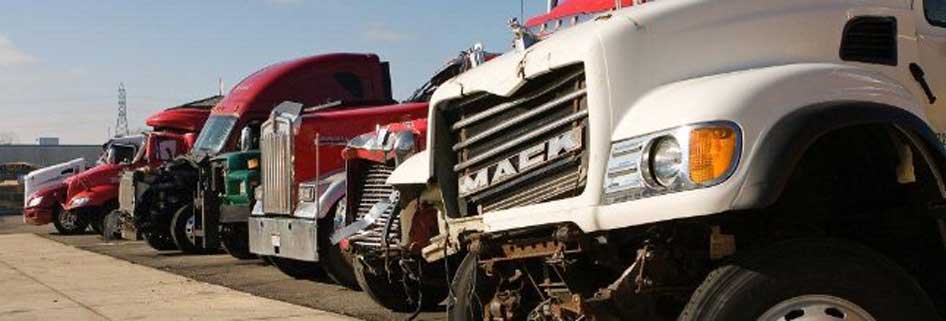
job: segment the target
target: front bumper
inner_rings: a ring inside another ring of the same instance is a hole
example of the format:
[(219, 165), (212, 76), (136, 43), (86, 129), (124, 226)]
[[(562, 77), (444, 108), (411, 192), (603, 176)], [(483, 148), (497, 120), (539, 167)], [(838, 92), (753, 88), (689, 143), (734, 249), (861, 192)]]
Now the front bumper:
[(316, 220), (288, 217), (261, 217), (251, 216), (248, 223), (249, 229), (249, 236), (250, 252), (258, 255), (279, 257), (311, 262), (317, 262), (319, 258), (317, 250), (318, 235), (317, 224)]
[(39, 226), (48, 224), (52, 222), (55, 209), (54, 208), (40, 207), (32, 207), (23, 209), (23, 220), (25, 224), (35, 225)]

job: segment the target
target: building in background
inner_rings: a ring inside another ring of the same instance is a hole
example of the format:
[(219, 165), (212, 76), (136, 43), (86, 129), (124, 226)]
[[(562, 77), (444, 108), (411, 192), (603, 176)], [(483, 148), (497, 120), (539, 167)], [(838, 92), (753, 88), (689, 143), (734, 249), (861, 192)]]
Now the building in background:
[(45, 145), (43, 146), (50, 145), (59, 145), (59, 138), (57, 137), (38, 137), (35, 142), (39, 145)]

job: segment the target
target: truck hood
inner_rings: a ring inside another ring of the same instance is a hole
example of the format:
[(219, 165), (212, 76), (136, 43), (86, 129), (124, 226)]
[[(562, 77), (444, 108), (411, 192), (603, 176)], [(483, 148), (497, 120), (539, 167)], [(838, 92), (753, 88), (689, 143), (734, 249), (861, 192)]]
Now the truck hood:
[[(622, 19), (627, 20), (625, 16), (616, 13), (602, 15), (611, 18), (594, 21), (589, 21), (559, 32), (552, 37), (542, 41), (523, 51), (515, 50), (508, 52), (464, 73), (445, 83), (436, 91), (432, 99), (434, 104), (441, 101), (479, 92), (487, 92), (501, 96), (509, 96), (529, 80), (539, 76), (559, 67), (579, 62), (593, 52), (599, 47), (597, 34), (601, 28), (600, 24), (610, 22), (606, 20)], [(629, 8), (617, 12), (626, 12)]]
[(121, 164), (100, 164), (68, 179), (64, 182), (68, 185), (69, 197), (85, 189), (100, 185), (118, 185), (120, 177), (119, 176), (120, 172), (130, 166)]

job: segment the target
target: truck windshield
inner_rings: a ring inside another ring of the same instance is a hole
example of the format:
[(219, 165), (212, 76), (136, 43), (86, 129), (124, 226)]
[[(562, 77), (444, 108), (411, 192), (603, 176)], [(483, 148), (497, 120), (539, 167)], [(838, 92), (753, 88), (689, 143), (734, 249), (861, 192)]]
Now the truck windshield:
[(214, 154), (219, 153), (226, 143), (227, 139), (237, 120), (236, 116), (230, 116), (214, 115), (209, 118), (201, 131), (197, 140), (194, 146), (194, 151), (199, 153)]

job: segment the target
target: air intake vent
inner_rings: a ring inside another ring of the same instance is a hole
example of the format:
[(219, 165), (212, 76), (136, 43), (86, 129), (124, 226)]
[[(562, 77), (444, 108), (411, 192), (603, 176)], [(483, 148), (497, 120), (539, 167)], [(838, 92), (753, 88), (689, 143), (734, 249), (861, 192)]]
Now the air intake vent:
[(846, 26), (841, 44), (840, 54), (841, 60), (896, 66), (898, 62), (897, 53), (897, 23), (894, 17), (858, 17), (849, 21)]

